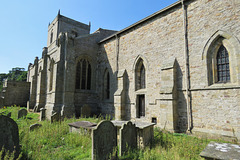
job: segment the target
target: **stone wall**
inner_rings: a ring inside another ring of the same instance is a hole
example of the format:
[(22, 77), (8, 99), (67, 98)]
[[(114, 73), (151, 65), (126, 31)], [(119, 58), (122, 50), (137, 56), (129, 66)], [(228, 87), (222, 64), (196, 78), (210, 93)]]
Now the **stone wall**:
[[(132, 119), (143, 121), (151, 121), (153, 117), (157, 119), (158, 126), (164, 127), (167, 125), (169, 129), (173, 129), (172, 105), (166, 105), (166, 101), (160, 101), (161, 77), (161, 68), (167, 64), (166, 60), (172, 59), (176, 59), (177, 63), (179, 64), (177, 70), (184, 73), (184, 65), (183, 32), (182, 26), (183, 20), (181, 6), (180, 5), (166, 12), (155, 17), (130, 29), (119, 36), (119, 41), (118, 70), (126, 69), (126, 72), (128, 76), (128, 89), (128, 94), (126, 99), (128, 115)], [(142, 58), (146, 69), (146, 88), (143, 90), (135, 91), (135, 66), (139, 58)], [(103, 57), (106, 56), (108, 60), (115, 72), (117, 71), (116, 66), (116, 41), (115, 37), (110, 40), (101, 44)], [(146, 98), (146, 116), (139, 119), (136, 116), (136, 106), (137, 100), (136, 96), (140, 94), (144, 94)], [(178, 81), (178, 87), (184, 85), (184, 83)], [(178, 74), (177, 79), (182, 79), (182, 74)], [(166, 111), (169, 107), (170, 111)], [(171, 113), (168, 117), (167, 113)]]
[(5, 81), (5, 85), (4, 83), (2, 94), (4, 98), (3, 98), (2, 102), (4, 106), (10, 106), (15, 105), (23, 107), (27, 107), (27, 101), (29, 100), (29, 96), (30, 84), (29, 82), (23, 82), (9, 81)]
[[(44, 49), (42, 59), (36, 60), (29, 70), (29, 82), (31, 82), (30, 101), (31, 106), (43, 101), (48, 119), (55, 112), (61, 112), (62, 116), (75, 114), (80, 115), (82, 106), (89, 105), (93, 114), (108, 114), (117, 119), (156, 122), (158, 127), (177, 132), (185, 132), (189, 130), (196, 132), (209, 132), (229, 136), (236, 136), (240, 139), (239, 116), (240, 66), (240, 32), (239, 28), (240, 4), (239, 0), (185, 0), (184, 5), (179, 1), (118, 32), (100, 29), (89, 35), (89, 26), (70, 19), (59, 14), (49, 26), (49, 37), (53, 28), (54, 41), (50, 45), (48, 36), (48, 47)], [(220, 44), (224, 45), (229, 53), (230, 83), (217, 83), (216, 51)], [(92, 66), (91, 78), (91, 89), (87, 90), (81, 89), (76, 89), (76, 72), (77, 62), (81, 59), (86, 59)], [(137, 66), (140, 60), (145, 68), (145, 87), (140, 89), (136, 87), (138, 82), (137, 75)], [(109, 90), (110, 96), (106, 98), (106, 73), (110, 73)], [(140, 104), (140, 98), (145, 104), (144, 115), (139, 116)]]
[[(157, 125), (168, 129), (182, 132), (193, 127), (193, 131), (233, 136), (233, 131), (238, 138), (240, 131), (238, 126), (240, 122), (237, 118), (239, 113), (239, 100), (240, 80), (239, 74), (240, 68), (240, 54), (239, 49), (240, 29), (239, 31), (240, 4), (238, 1), (210, 0), (193, 0), (185, 2), (187, 26), (187, 47), (184, 43), (184, 12), (182, 8), (181, 2), (177, 2), (173, 5), (121, 31), (115, 36), (103, 41), (100, 46), (100, 54), (104, 61), (109, 63), (113, 73), (126, 69), (128, 77), (128, 98), (126, 102), (129, 108), (129, 114), (132, 119), (143, 121), (151, 121), (153, 117), (157, 118)], [(231, 82), (224, 84), (209, 83), (209, 70), (206, 58), (209, 51), (207, 47), (211, 47), (216, 40), (212, 37), (222, 37), (226, 39), (223, 42), (229, 51), (231, 72)], [(146, 89), (138, 91), (135, 90), (135, 66), (138, 58), (142, 58), (143, 62), (146, 67)], [(172, 59), (176, 59), (176, 77), (163, 83), (165, 74), (162, 68)], [(146, 97), (146, 115), (140, 119), (136, 118), (137, 94), (144, 94)], [(172, 85), (173, 81), (176, 88), (169, 96), (173, 97), (173, 102), (168, 101), (160, 92), (166, 92), (166, 86)], [(189, 56), (189, 80), (186, 80), (186, 62), (185, 45)], [(186, 97), (187, 82), (190, 82), (188, 95)], [(115, 78), (111, 80), (117, 85), (116, 80), (117, 78), (115, 74)]]

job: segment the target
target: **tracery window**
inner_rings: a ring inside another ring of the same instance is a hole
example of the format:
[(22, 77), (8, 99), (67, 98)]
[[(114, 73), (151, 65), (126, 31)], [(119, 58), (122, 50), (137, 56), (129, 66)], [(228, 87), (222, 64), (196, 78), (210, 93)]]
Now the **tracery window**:
[(225, 83), (230, 81), (230, 76), (229, 61), (229, 57), (227, 49), (222, 45), (221, 45), (218, 51), (217, 56), (217, 60), (216, 58), (217, 64), (217, 74), (218, 82), (221, 83)]
[(136, 90), (143, 89), (146, 87), (145, 84), (145, 67), (143, 63), (143, 60), (141, 59), (139, 59), (138, 63), (137, 63), (135, 71), (136, 85)]
[(91, 65), (88, 60), (84, 59), (77, 61), (76, 76), (76, 89), (89, 90), (91, 89), (91, 74), (92, 72)]

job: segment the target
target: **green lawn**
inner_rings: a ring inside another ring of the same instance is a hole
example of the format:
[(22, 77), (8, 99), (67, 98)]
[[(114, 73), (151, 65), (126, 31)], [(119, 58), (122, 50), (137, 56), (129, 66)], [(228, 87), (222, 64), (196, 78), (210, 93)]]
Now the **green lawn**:
[[(21, 159), (40, 160), (62, 160), (74, 160), (74, 159), (78, 160), (91, 159), (91, 135), (82, 135), (75, 133), (69, 133), (69, 128), (67, 124), (72, 122), (77, 121), (85, 120), (97, 123), (103, 119), (101, 118), (96, 118), (66, 119), (60, 123), (58, 122), (52, 124), (48, 121), (39, 122), (39, 114), (33, 113), (28, 113), (27, 118), (17, 119), (17, 113), (20, 107), (8, 107), (0, 110), (0, 114), (7, 114), (8, 112), (12, 112), (11, 118), (15, 120), (19, 127), (19, 136), (21, 147), (21, 152), (22, 156)], [(119, 159), (129, 159), (152, 160), (164, 159), (174, 160), (201, 159), (199, 154), (206, 146), (210, 140), (205, 139), (201, 139), (183, 134), (174, 134), (166, 132), (156, 128), (154, 131), (154, 142), (152, 146), (147, 148), (143, 150), (137, 150), (130, 152), (124, 157), (119, 157)], [(39, 123), (42, 124), (42, 127), (29, 133), (29, 126), (35, 123)]]

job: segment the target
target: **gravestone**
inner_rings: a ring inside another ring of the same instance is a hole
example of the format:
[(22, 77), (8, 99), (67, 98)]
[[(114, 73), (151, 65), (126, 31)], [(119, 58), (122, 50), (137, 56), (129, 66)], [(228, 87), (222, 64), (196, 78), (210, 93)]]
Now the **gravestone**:
[(91, 113), (91, 107), (88, 105), (83, 105), (83, 107), (81, 109), (81, 116), (86, 117), (90, 117)]
[(44, 121), (46, 117), (46, 109), (45, 108), (41, 108), (40, 111), (40, 121)]
[(59, 121), (61, 121), (61, 117), (60, 113), (56, 112), (51, 116), (51, 123)]
[(30, 132), (36, 129), (37, 129), (43, 125), (41, 124), (36, 123), (36, 124), (31, 125), (29, 128), (29, 130)]
[(110, 155), (116, 155), (115, 150), (116, 152), (117, 146), (117, 129), (113, 124), (112, 122), (108, 121), (102, 121), (97, 125), (96, 129), (93, 129), (92, 134), (92, 159), (95, 160), (108, 160)]
[(10, 152), (16, 151), (15, 152), (15, 157), (18, 157), (20, 148), (19, 143), (19, 133), (17, 123), (12, 119), (6, 116), (0, 115), (0, 151), (4, 146), (4, 149)]
[(134, 123), (130, 122), (130, 121), (125, 124), (123, 124), (121, 129), (120, 130), (120, 156), (123, 156), (128, 150), (129, 149), (136, 149), (137, 147), (137, 129)]
[(27, 113), (27, 110), (25, 109), (20, 109), (18, 112), (18, 119), (23, 118), (21, 117), (26, 117)]
[(200, 153), (200, 156), (208, 160), (216, 160), (220, 159), (233, 160), (240, 160), (240, 146), (235, 144), (223, 143), (210, 142), (206, 148)]

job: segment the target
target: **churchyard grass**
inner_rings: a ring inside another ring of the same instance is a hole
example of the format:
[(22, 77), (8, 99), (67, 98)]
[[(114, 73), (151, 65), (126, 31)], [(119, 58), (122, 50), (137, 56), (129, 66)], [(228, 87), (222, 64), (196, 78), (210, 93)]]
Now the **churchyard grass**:
[[(19, 136), (21, 147), (21, 151), (22, 159), (29, 159), (31, 160), (40, 159), (44, 160), (49, 159), (53, 160), (55, 159), (59, 160), (78, 159), (91, 159), (91, 135), (87, 134), (86, 135), (82, 135), (75, 133), (69, 133), (69, 128), (68, 123), (85, 120), (97, 123), (104, 119), (102, 117), (98, 118), (94, 117), (95, 118), (66, 119), (61, 122), (56, 122), (51, 124), (50, 121), (45, 121), (39, 122), (39, 114), (34, 113), (30, 113), (24, 118), (17, 119), (17, 112), (22, 108), (14, 106), (16, 107), (7, 107), (0, 109), (0, 114), (8, 115), (6, 113), (12, 112), (11, 118), (17, 122), (19, 129)], [(152, 146), (148, 147), (143, 150), (139, 150), (129, 151), (126, 155), (119, 158), (119, 159), (154, 160), (163, 159), (163, 160), (167, 159), (171, 160), (202, 159), (199, 155), (200, 153), (206, 146), (211, 140), (206, 139), (202, 138), (202, 139), (187, 135), (183, 134), (173, 134), (166, 131), (155, 128), (154, 133), (154, 141)], [(42, 127), (33, 131), (29, 132), (29, 126), (35, 123), (42, 124)]]

